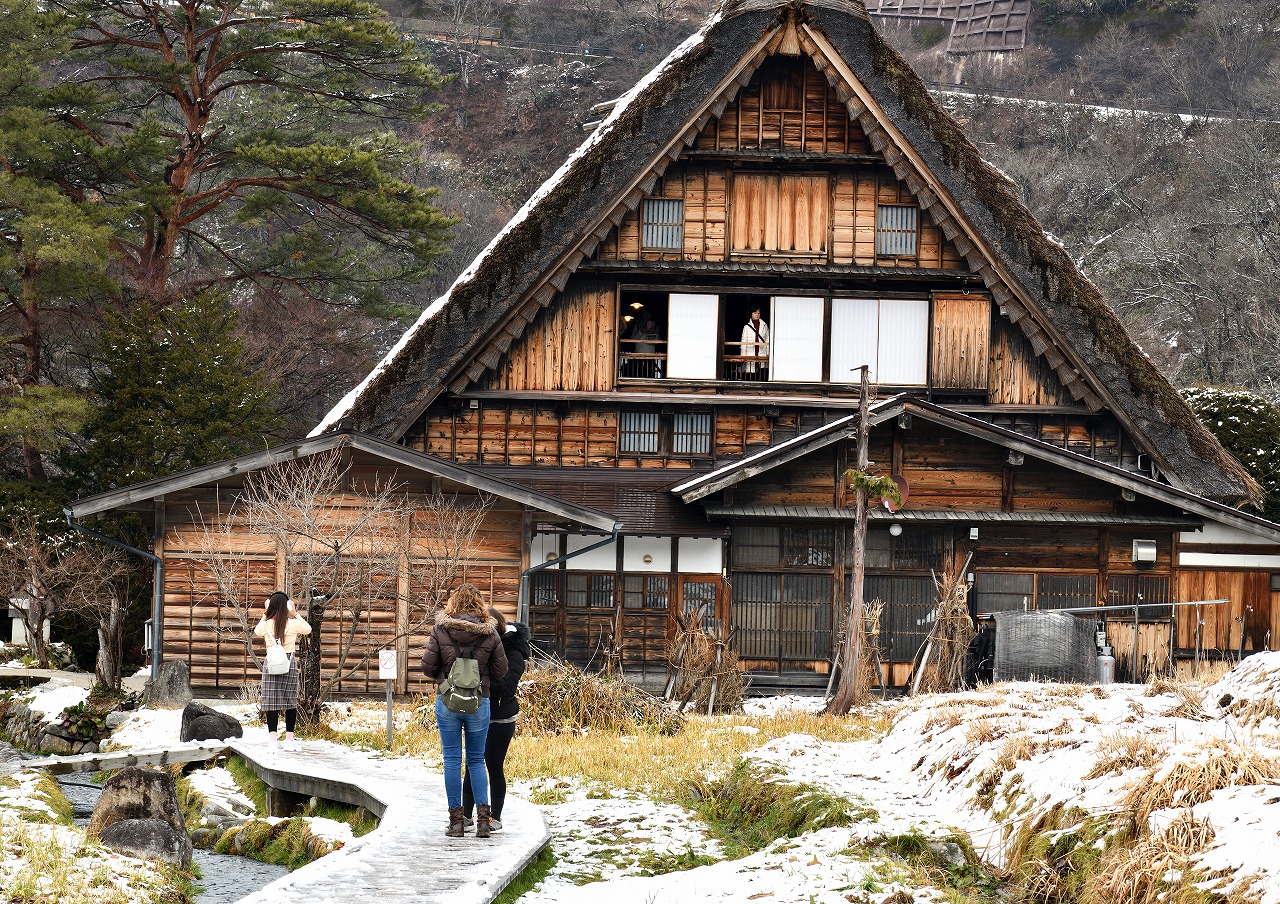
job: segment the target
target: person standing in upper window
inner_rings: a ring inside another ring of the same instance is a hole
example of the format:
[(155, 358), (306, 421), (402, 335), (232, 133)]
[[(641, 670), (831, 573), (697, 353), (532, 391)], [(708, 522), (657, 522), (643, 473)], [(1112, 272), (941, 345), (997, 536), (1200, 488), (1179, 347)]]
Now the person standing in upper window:
[(750, 379), (767, 379), (767, 360), (769, 352), (769, 329), (766, 322), (762, 320), (760, 307), (751, 312), (751, 318), (743, 327), (741, 337), (741, 353), (744, 357), (759, 359), (759, 364), (750, 360), (743, 364), (742, 371)]

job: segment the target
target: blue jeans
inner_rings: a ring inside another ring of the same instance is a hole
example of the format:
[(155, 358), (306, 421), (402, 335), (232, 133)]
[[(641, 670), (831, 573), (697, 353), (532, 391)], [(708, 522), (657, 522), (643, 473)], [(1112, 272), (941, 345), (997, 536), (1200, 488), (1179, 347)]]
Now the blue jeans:
[(450, 809), (462, 806), (462, 782), (463, 736), (465, 731), (466, 762), (471, 778), (471, 788), (477, 804), (489, 804), (489, 790), (484, 756), (490, 719), (490, 699), (484, 698), (475, 714), (463, 714), (450, 712), (437, 696), (435, 707), (436, 720), (441, 737), (446, 795)]

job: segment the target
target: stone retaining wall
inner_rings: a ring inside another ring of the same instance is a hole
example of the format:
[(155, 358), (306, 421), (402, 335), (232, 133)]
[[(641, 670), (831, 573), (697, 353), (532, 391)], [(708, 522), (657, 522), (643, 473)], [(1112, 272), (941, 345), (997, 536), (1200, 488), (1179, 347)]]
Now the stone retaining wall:
[(43, 713), (32, 711), (25, 702), (14, 701), (0, 715), (0, 735), (16, 747), (33, 752), (65, 755), (98, 752), (98, 743), (69, 736), (58, 723), (45, 723)]

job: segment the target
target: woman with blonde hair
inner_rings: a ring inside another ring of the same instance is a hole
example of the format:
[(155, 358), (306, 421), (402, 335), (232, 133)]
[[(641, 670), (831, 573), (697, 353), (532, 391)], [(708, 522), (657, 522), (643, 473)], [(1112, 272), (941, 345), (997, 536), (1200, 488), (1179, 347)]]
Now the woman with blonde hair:
[(299, 683), (299, 673), (295, 655), (297, 637), (312, 634), (311, 624), (297, 615), (293, 600), (284, 592), (276, 591), (268, 598), (264, 615), (254, 630), (254, 635), (265, 638), (268, 650), (279, 644), (289, 659), (288, 671), (278, 674), (269, 673), (265, 660), (262, 667), (261, 706), (265, 713), (269, 742), (276, 742), (280, 711), (285, 714), (286, 743), (292, 745), (296, 720)]
[(460, 658), (475, 660), (481, 681), (481, 700), (474, 712), (456, 712), (447, 708), (443, 694), (437, 693), (435, 712), (441, 738), (445, 784), (449, 813), (448, 837), (461, 837), (465, 832), (462, 779), (463, 745), (465, 736), (465, 755), (477, 811), (476, 838), (489, 838), (491, 810), (485, 760), (486, 741), (490, 718), (490, 684), (504, 677), (508, 669), (508, 661), (497, 631), (497, 622), (488, 612), (478, 589), (466, 582), (451, 594), (443, 610), (437, 614), (422, 660), (422, 669), (428, 679), (439, 685), (449, 678), (455, 662)]

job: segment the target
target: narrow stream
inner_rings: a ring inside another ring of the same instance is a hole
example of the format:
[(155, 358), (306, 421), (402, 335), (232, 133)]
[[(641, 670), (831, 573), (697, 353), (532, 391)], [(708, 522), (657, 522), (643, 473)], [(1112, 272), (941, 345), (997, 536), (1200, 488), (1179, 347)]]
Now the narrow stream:
[[(195, 904), (231, 904), (256, 891), (288, 872), (285, 867), (261, 862), (246, 857), (219, 854), (196, 847), (193, 854), (193, 863), (197, 865), (202, 877), (197, 883), (203, 890), (194, 896)], [(94, 782), (87, 774), (74, 774), (57, 777), (63, 792), (73, 806), (76, 825), (87, 825), (101, 791), (101, 784)]]

